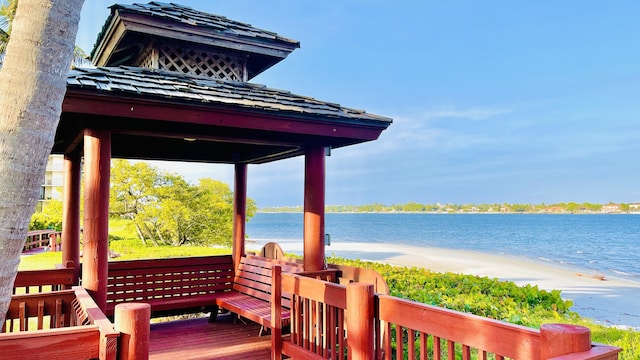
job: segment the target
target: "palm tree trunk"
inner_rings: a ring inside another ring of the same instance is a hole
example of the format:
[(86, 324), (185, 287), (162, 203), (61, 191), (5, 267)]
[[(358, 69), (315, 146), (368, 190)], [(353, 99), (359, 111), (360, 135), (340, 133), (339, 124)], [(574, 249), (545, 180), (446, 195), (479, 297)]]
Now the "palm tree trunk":
[(36, 206), (48, 156), (52, 146), (61, 111), (61, 105), (66, 89), (66, 77), (72, 57), (81, 8), (84, 0), (20, 0), (0, 76), (0, 313), (0, 324), (4, 322), (21, 253), (28, 228), (29, 220)]

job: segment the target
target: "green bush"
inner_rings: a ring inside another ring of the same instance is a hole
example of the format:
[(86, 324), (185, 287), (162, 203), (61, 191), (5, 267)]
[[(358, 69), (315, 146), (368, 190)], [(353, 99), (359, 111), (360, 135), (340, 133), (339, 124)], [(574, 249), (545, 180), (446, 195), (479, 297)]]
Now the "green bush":
[(337, 257), (328, 257), (327, 262), (376, 270), (387, 282), (391, 295), (425, 303), (530, 327), (537, 328), (546, 323), (565, 323), (585, 326), (591, 329), (592, 341), (622, 348), (619, 360), (640, 360), (640, 332), (597, 324), (592, 320), (580, 317), (577, 313), (570, 310), (573, 302), (562, 299), (560, 290), (547, 291), (531, 285), (519, 286), (512, 282), (482, 277), (449, 273), (437, 273), (421, 268), (414, 267), (408, 268), (366, 261), (348, 259)]

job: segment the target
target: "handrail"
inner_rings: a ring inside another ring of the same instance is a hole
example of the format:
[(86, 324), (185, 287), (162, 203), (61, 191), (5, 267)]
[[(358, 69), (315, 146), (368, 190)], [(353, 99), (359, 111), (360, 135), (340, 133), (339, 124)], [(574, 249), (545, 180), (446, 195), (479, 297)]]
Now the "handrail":
[(102, 360), (115, 360), (117, 343), (119, 332), (115, 331), (110, 321), (100, 310), (84, 288), (76, 286), (69, 290), (56, 291), (18, 295), (13, 295), (6, 321), (1, 328), (8, 333), (0, 333), (0, 358), (12, 356), (18, 348), (29, 348), (38, 349), (37, 358), (98, 358)]
[[(439, 352), (440, 341), (444, 341), (447, 346), (447, 352), (453, 349), (454, 344), (461, 344), (463, 353), (469, 353), (473, 347), (482, 352), (515, 359), (532, 358), (532, 354), (539, 354), (540, 340), (540, 335), (537, 330), (474, 315), (433, 306), (385, 295), (377, 295), (378, 305), (378, 320), (383, 321), (390, 335), (393, 331), (396, 336), (396, 356), (406, 350), (409, 354), (427, 351), (426, 344), (427, 338), (431, 337), (434, 344), (433, 352)], [(410, 338), (419, 337), (420, 349), (413, 348), (414, 343), (402, 340), (406, 336)], [(388, 356), (391, 351), (391, 340), (389, 338), (384, 349)], [(392, 323), (396, 328), (392, 330)]]
[[(372, 285), (354, 283), (344, 286), (293, 274), (281, 273), (275, 264), (273, 286), (292, 295), (291, 308), (291, 335), (283, 340), (279, 320), (278, 301), (272, 301), (272, 345), (275, 359), (280, 359), (283, 353), (293, 357), (315, 358), (382, 359), (402, 358), (441, 359), (453, 359), (459, 356), (463, 359), (478, 358), (548, 360), (616, 360), (621, 348), (591, 343), (588, 329), (580, 326), (557, 324), (545, 325), (539, 330), (385, 295), (372, 293)], [(566, 349), (558, 349), (556, 341), (561, 344), (567, 343)], [(574, 347), (571, 343), (587, 345)], [(344, 327), (348, 323), (348, 337)], [(346, 353), (343, 344), (348, 344)]]
[(117, 340), (120, 334), (119, 332), (115, 330), (113, 324), (99, 308), (84, 288), (80, 286), (74, 286), (73, 288), (79, 308), (82, 309), (82, 313), (87, 317), (82, 322), (98, 326), (100, 334), (100, 338), (99, 353), (100, 359), (115, 359), (117, 348)]
[(33, 292), (54, 291), (58, 290), (69, 289), (75, 284), (74, 277), (74, 269), (73, 262), (70, 262), (63, 268), (40, 270), (22, 270), (17, 272), (13, 287), (13, 294), (16, 294), (20, 292), (29, 293)]

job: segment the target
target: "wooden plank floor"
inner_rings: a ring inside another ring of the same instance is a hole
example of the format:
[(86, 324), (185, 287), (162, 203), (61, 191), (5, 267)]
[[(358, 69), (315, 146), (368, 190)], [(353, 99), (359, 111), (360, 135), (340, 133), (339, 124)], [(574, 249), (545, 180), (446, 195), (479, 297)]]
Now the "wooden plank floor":
[(258, 337), (260, 326), (250, 322), (244, 324), (238, 321), (235, 325), (230, 315), (220, 315), (217, 322), (209, 324), (208, 317), (151, 324), (150, 343), (150, 360), (157, 360), (165, 359), (169, 360), (206, 359), (244, 359), (263, 360), (270, 359), (271, 353), (271, 338), (269, 334)]

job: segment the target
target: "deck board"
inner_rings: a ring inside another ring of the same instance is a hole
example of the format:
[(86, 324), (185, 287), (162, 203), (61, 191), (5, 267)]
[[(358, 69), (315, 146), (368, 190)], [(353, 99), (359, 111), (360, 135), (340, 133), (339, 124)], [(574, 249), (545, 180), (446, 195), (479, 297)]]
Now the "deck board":
[(234, 325), (230, 315), (220, 315), (217, 322), (210, 324), (207, 317), (151, 324), (150, 343), (150, 360), (170, 360), (238, 359), (263, 360), (270, 359), (271, 353), (271, 338), (268, 334), (258, 337), (260, 326), (250, 322), (246, 324), (238, 322)]

